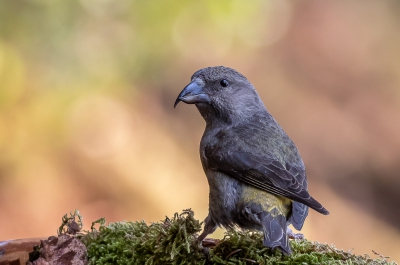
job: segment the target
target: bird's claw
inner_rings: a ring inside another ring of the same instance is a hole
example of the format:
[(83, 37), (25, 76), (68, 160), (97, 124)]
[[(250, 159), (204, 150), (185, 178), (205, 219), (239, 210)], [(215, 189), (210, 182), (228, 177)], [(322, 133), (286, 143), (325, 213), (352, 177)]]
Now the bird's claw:
[(219, 239), (205, 238), (203, 240), (199, 240), (199, 238), (195, 239), (192, 244), (193, 246), (197, 251), (201, 251), (204, 255), (206, 259), (207, 265), (211, 261), (210, 250), (210, 248), (214, 248), (220, 241)]
[(294, 233), (288, 226), (287, 231), (287, 236), (291, 239), (303, 239), (305, 238), (303, 234), (299, 233)]
[[(203, 253), (206, 259), (207, 265), (210, 260), (210, 250), (208, 246), (207, 242), (203, 242), (209, 240), (203, 240), (201, 241), (197, 239), (192, 242), (192, 245), (196, 252), (198, 251)], [(203, 247), (203, 243), (206, 243), (204, 245)]]

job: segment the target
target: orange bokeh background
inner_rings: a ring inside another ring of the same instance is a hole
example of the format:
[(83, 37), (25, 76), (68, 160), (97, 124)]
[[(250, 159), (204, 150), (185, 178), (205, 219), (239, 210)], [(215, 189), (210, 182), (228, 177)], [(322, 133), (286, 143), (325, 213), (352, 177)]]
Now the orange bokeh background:
[[(199, 159), (198, 146), (204, 127), (204, 122), (194, 106), (180, 105), (174, 110), (174, 100), (196, 70), (207, 66), (222, 65), (234, 68), (246, 75), (257, 89), (268, 109), (298, 146), (307, 167), (310, 191), (331, 213), (328, 217), (311, 211), (302, 232), (308, 239), (331, 243), (340, 248), (375, 257), (371, 250), (400, 261), (400, 177), (400, 4), (395, 1), (316, 1), (261, 0), (251, 1), (185, 1), (75, 0), (65, 1), (43, 0), (0, 1), (0, 240), (54, 235), (64, 213), (79, 208), (87, 228), (96, 218), (105, 217), (108, 221), (137, 220), (156, 221), (190, 207), (201, 221), (207, 215), (208, 187)], [(221, 229), (214, 236), (222, 236)]]

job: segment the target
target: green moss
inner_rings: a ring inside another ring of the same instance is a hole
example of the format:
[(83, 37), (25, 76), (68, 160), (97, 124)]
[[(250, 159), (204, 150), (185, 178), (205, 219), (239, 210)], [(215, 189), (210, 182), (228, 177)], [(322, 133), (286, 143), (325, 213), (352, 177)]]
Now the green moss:
[[(225, 237), (209, 251), (209, 262), (207, 262), (204, 252), (195, 242), (198, 233), (201, 229), (201, 223), (194, 218), (194, 213), (189, 209), (180, 214), (175, 214), (173, 218), (167, 218), (160, 222), (148, 225), (144, 221), (136, 222), (121, 222), (106, 224), (103, 218), (93, 223), (91, 230), (78, 233), (77, 237), (86, 245), (90, 264), (212, 264), (303, 264), (398, 264), (394, 261), (390, 262), (383, 257), (374, 260), (367, 255), (361, 256), (337, 249), (332, 245), (322, 244), (305, 240), (294, 240), (290, 242), (293, 252), (292, 256), (285, 256), (278, 252), (262, 246), (262, 233), (243, 231), (227, 231)], [(69, 217), (63, 216), (63, 224), (58, 231), (67, 231), (70, 226), (75, 227), (77, 222), (81, 228), (81, 216), (76, 212)], [(98, 225), (98, 230), (94, 227)]]
[(172, 219), (167, 217), (164, 221), (147, 225), (144, 221), (138, 222), (125, 222), (111, 223), (105, 226), (104, 219), (99, 219), (100, 226), (97, 231), (92, 224), (92, 230), (80, 238), (87, 247), (90, 264), (189, 264), (188, 261), (197, 260), (191, 264), (204, 264), (205, 259), (197, 246), (192, 246), (191, 243), (195, 241), (195, 236), (201, 229), (201, 225), (199, 221), (194, 218), (194, 213), (188, 209), (179, 214), (175, 214)]
[[(337, 249), (332, 245), (322, 244), (316, 242), (311, 242), (307, 240), (293, 240), (290, 242), (293, 252), (292, 256), (284, 256), (281, 252), (272, 250), (262, 245), (262, 234), (245, 231), (231, 231), (227, 232), (225, 237), (213, 250), (212, 261), (216, 264), (288, 264), (366, 264), (397, 264), (394, 262), (389, 262), (383, 258), (374, 260), (367, 255), (363, 256), (355, 255), (345, 251)], [(236, 250), (237, 252), (233, 254)]]

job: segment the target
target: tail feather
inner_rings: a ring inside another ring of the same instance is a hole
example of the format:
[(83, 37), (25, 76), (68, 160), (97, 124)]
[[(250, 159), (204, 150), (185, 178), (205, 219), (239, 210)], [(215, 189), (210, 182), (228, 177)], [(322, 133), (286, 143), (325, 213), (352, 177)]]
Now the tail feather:
[(286, 220), (285, 216), (278, 214), (278, 211), (275, 209), (268, 213), (264, 212), (262, 218), (262, 224), (263, 228), (264, 236), (263, 244), (266, 246), (274, 249), (277, 248), (286, 255), (290, 255), (292, 252), (289, 244), (289, 240), (287, 234), (287, 229)]
[(294, 201), (292, 203), (292, 211), (288, 221), (293, 225), (296, 230), (301, 230), (306, 217), (307, 217), (308, 213), (308, 206), (305, 205), (301, 203)]

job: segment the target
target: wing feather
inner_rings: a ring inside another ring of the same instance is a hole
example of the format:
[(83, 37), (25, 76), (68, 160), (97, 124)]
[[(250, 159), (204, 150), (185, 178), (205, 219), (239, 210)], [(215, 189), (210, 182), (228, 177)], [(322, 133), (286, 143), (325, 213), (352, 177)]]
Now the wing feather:
[[(283, 196), (292, 200), (310, 207), (319, 212), (326, 215), (330, 213), (325, 208), (308, 193), (305, 178), (305, 172), (301, 169), (299, 170), (289, 165), (286, 167), (276, 160), (268, 158), (260, 158), (249, 152), (237, 151), (224, 152), (221, 148), (214, 146), (205, 148), (205, 155), (207, 159), (208, 166), (214, 170), (221, 172), (260, 189), (273, 194)], [(301, 224), (297, 225), (301, 227), (305, 217), (307, 214), (307, 210), (299, 204), (295, 204), (293, 209), (306, 214), (306, 215), (300, 218)]]

